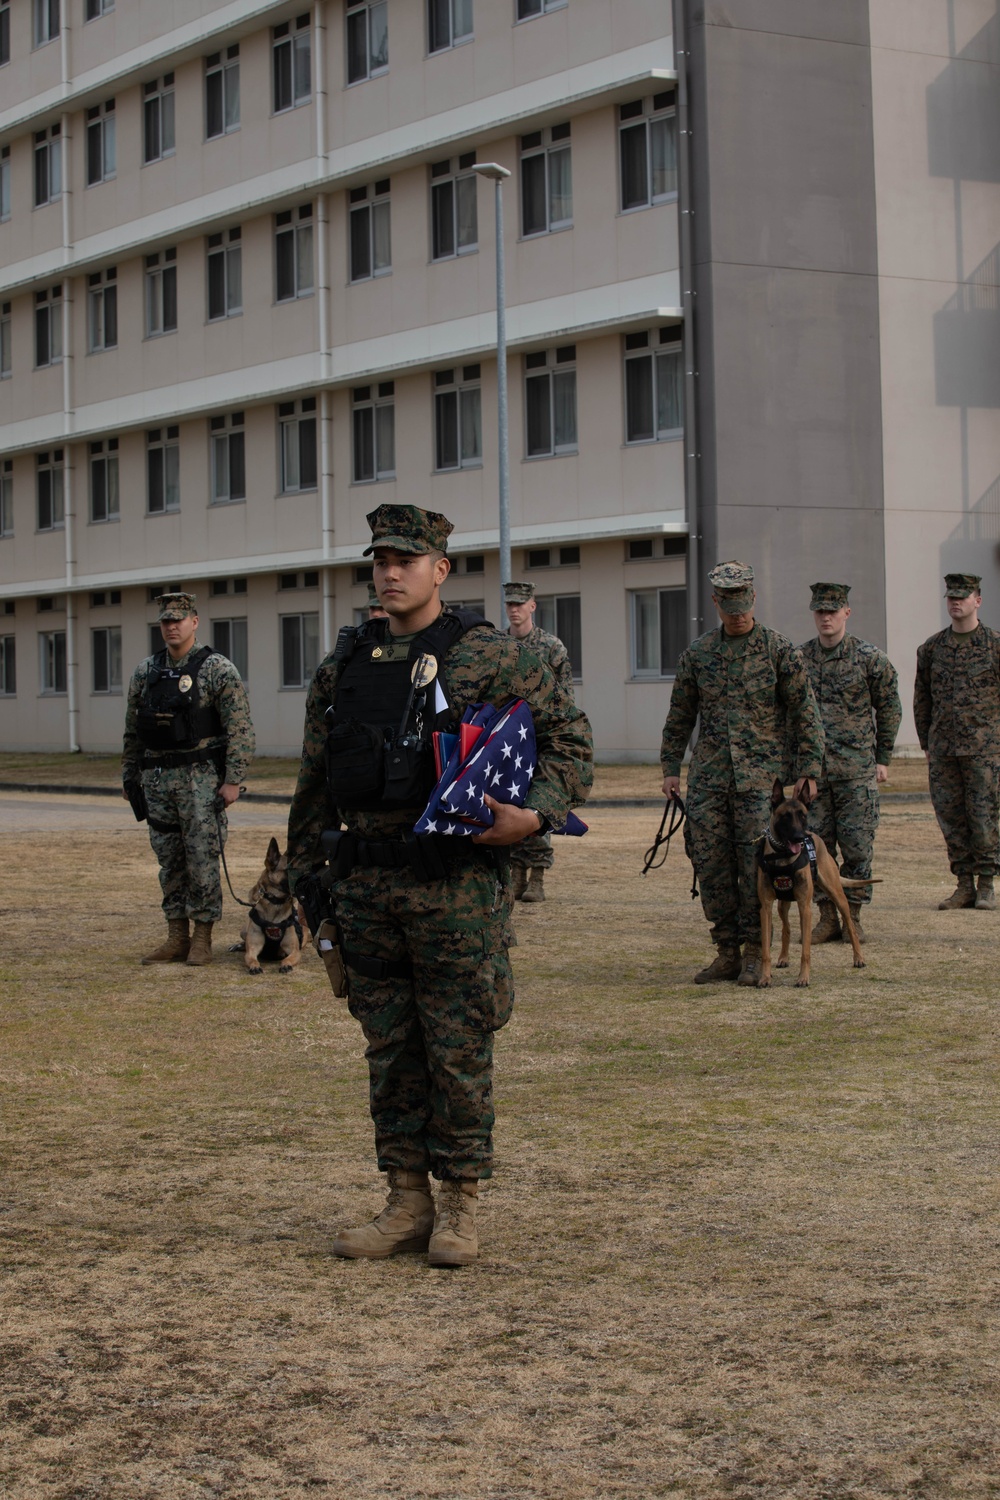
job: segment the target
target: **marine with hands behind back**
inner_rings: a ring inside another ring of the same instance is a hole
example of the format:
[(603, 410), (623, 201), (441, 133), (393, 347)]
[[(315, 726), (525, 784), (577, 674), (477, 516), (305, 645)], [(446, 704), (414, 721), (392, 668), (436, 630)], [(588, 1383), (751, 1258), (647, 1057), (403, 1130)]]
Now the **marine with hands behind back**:
[[(441, 609), (440, 589), (450, 569), (446, 546), (453, 526), (442, 515), (412, 506), (383, 505), (369, 515), (376, 589), (389, 618), (342, 630), (335, 651), (317, 668), (307, 698), (302, 761), (288, 821), (289, 874), (294, 890), (309, 884), (327, 853), (330, 863), (323, 873), (338, 926), (350, 1008), (365, 1036), (378, 1168), (389, 1176), (387, 1205), (372, 1223), (340, 1232), (332, 1246), (337, 1255), (374, 1258), (427, 1247), (431, 1265), (470, 1264), (478, 1254), (476, 1211), (479, 1182), (492, 1173), (492, 1035), (509, 1020), (514, 999), (508, 951), (511, 913), (509, 847), (527, 836), (563, 823), (569, 810), (584, 801), (592, 783), (592, 738), (589, 722), (540, 657), (477, 617)], [(412, 833), (436, 778), (431, 734), (454, 726), (474, 702), (501, 706), (518, 697), (529, 703), (535, 724), (538, 762), (524, 808), (489, 800), (496, 822), (472, 839)], [(427, 1173), (441, 1181), (436, 1204)]]

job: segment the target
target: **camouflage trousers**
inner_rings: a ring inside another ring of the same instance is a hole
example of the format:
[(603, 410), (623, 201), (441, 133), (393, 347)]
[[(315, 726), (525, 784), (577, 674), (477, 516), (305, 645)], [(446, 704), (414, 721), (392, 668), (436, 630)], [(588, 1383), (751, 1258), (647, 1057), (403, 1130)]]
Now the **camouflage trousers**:
[[(876, 780), (872, 776), (865, 780), (819, 782), (816, 798), (809, 809), (809, 829), (821, 837), (831, 855), (836, 858), (839, 847), (841, 875), (846, 878), (865, 879), (871, 876), (874, 838), (879, 822), (879, 800)], [(851, 903), (866, 904), (871, 903), (873, 887), (851, 889), (848, 893)]]
[[(483, 861), (461, 866), (445, 879), (421, 884), (409, 871), (358, 868), (332, 888), (348, 973), (349, 1009), (360, 1023), (367, 1043), (371, 1109), (379, 1170), (431, 1171), (437, 1179), (486, 1179), (492, 1172), (493, 1088), (493, 1033), (509, 1021), (514, 997), (508, 950), (511, 903), (509, 882)], [(410, 965), (407, 977), (372, 978), (361, 974), (351, 963), (352, 956)]]
[(759, 904), (756, 887), (755, 851), (771, 813), (771, 788), (738, 792), (732, 779), (726, 784), (689, 786), (684, 844), (699, 881), (703, 910), (711, 925), (711, 935), (716, 944), (725, 945), (760, 941)]
[[(150, 843), (158, 860), (163, 912), (168, 919), (187, 917), (200, 922), (218, 921), (222, 914), (222, 896), (219, 867), (220, 842), (215, 806), (219, 777), (214, 763), (142, 772), (142, 781), (148, 805)], [(227, 821), (224, 811), (221, 816), (223, 842), (226, 835)]]
[(997, 828), (1000, 815), (1000, 762), (988, 758), (931, 756), (929, 763), (929, 783), (931, 799), (939, 826), (945, 839), (951, 871), (957, 875), (1000, 875), (1000, 833)]
[(530, 836), (509, 848), (511, 863), (528, 868), (548, 869), (554, 864), (554, 858), (550, 833), (546, 832)]

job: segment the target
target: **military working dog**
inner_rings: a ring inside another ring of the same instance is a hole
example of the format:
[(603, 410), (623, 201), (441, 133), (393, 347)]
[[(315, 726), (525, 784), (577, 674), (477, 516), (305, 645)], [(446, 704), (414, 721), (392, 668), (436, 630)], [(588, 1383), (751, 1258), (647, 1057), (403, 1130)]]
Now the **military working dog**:
[(801, 964), (795, 987), (807, 987), (810, 982), (811, 950), (811, 905), (815, 883), (834, 902), (852, 947), (854, 968), (865, 967), (845, 892), (847, 888), (865, 887), (875, 881), (842, 879), (834, 859), (819, 836), (808, 831), (808, 811), (811, 800), (805, 787), (801, 796), (786, 798), (782, 781), (776, 780), (772, 789), (770, 821), (756, 849), (757, 885), (760, 909), (762, 967), (758, 987), (768, 987), (771, 982), (771, 946), (774, 903), (777, 899), (782, 929), (782, 941), (776, 968), (788, 968), (790, 939), (789, 909), (793, 899), (798, 907), (801, 930)]
[(287, 872), (287, 854), (281, 853), (277, 842), (272, 836), (267, 850), (264, 870), (249, 894), (251, 908), (241, 934), (245, 965), (249, 974), (258, 975), (263, 972), (260, 959), (279, 961), (279, 973), (291, 973), (300, 960), (302, 948), (311, 938), (301, 907), (291, 896)]

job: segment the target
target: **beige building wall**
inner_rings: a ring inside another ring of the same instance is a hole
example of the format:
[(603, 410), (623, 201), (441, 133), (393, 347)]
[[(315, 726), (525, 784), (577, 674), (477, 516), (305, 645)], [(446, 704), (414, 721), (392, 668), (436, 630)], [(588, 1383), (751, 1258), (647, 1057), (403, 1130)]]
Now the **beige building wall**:
[[(153, 589), (179, 583), (199, 594), (204, 640), (217, 622), (246, 619), (249, 694), (262, 751), (298, 752), (305, 686), (282, 687), (282, 617), (313, 620), (324, 650), (365, 603), (366, 512), (392, 500), (442, 510), (454, 521), (455, 572), (444, 594), (499, 613), (493, 184), (477, 180), (478, 250), (442, 261), (431, 258), (430, 164), (471, 154), (506, 165), (505, 246), (509, 346), (511, 497), (515, 573), (532, 568), (540, 598), (580, 598), (581, 693), (604, 757), (655, 757), (669, 690), (669, 666), (635, 669), (631, 594), (684, 587), (684, 555), (663, 556), (664, 536), (682, 547), (686, 528), (681, 441), (625, 442), (624, 339), (681, 322), (676, 200), (620, 211), (618, 108), (673, 87), (668, 7), (650, 0), (578, 0), (517, 22), (515, 0), (475, 0), (475, 38), (428, 57), (424, 0), (389, 0), (389, 71), (348, 86), (343, 6), (128, 4), (83, 25), (81, 0), (64, 0), (62, 35), (32, 50), (29, 1), (12, 9), (12, 63), (0, 69), (0, 146), (10, 146), (11, 216), (0, 225), (0, 304), (9, 309), (12, 370), (0, 383), (0, 457), (10, 488), (9, 525), (0, 540), (0, 638), (15, 641), (15, 690), (0, 698), (0, 744), (10, 747), (113, 749), (118, 743), (130, 667), (149, 650)], [(520, 137), (568, 124), (572, 134), (573, 226), (525, 239), (519, 211)], [(577, 386), (577, 451), (541, 458), (525, 457), (525, 359), (573, 346)], [(478, 464), (445, 473), (435, 469), (435, 373), (479, 366), (483, 446)], [(396, 475), (371, 484), (352, 481), (353, 393), (393, 383)], [(351, 190), (390, 180), (391, 274), (350, 282)], [(272, 28), (302, 17), (311, 37), (311, 98), (299, 107), (272, 113)], [(315, 401), (318, 483), (298, 493), (281, 492), (280, 407)], [(275, 218), (312, 205), (312, 285), (292, 301), (276, 301)], [(205, 57), (239, 45), (241, 122), (231, 134), (205, 140)], [(242, 311), (210, 322), (207, 301), (208, 236), (240, 230)], [(212, 420), (243, 414), (246, 496), (228, 504), (212, 498)], [(147, 469), (150, 434), (169, 432), (179, 451), (179, 509), (150, 515)], [(171, 74), (177, 132), (173, 152), (144, 165), (143, 100)], [(117, 151), (113, 178), (86, 186), (87, 112), (113, 101)], [(149, 257), (177, 268), (177, 330), (151, 337), (147, 325)], [(36, 133), (60, 127), (64, 192), (52, 203), (33, 208)], [(89, 353), (90, 280), (115, 272), (118, 344)], [(94, 518), (91, 491), (92, 445), (117, 441), (119, 517)], [(37, 299), (61, 289), (62, 361), (35, 369)], [(38, 467), (61, 455), (65, 521), (41, 528)], [(107, 632), (120, 632), (122, 683), (95, 690), (94, 651), (108, 648)], [(43, 655), (60, 632), (65, 642), (65, 686), (44, 682)]]

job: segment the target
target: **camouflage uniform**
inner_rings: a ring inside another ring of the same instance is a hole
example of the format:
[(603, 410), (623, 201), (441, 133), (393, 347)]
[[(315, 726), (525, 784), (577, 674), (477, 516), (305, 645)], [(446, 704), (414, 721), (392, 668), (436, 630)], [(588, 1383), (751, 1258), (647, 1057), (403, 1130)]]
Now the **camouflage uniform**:
[[(509, 957), (511, 900), (508, 861), (459, 839), (447, 878), (421, 882), (409, 869), (357, 868), (331, 888), (345, 952), (412, 966), (412, 976), (373, 979), (348, 966), (351, 1013), (360, 1021), (367, 1043), (371, 1106), (379, 1170), (432, 1174), (443, 1180), (475, 1180), (492, 1175), (492, 1092), (493, 1033), (509, 1020), (514, 999)], [(524, 697), (534, 714), (538, 759), (528, 803), (555, 825), (586, 798), (592, 782), (592, 740), (589, 722), (536, 654), (485, 624), (474, 627), (452, 645), (441, 662), (438, 680), (456, 721), (471, 703), (503, 704)], [(315, 673), (307, 699), (302, 761), (288, 824), (289, 872), (292, 885), (319, 864), (321, 831), (342, 825), (367, 838), (401, 838), (411, 830), (423, 806), (401, 811), (340, 810), (332, 804), (325, 775), (326, 709), (333, 703), (340, 667), (328, 656)], [(443, 518), (408, 507), (385, 506), (368, 517), (376, 533), (406, 511), (451, 528)], [(388, 536), (379, 545), (417, 551), (402, 538)]]
[[(568, 651), (560, 639), (536, 626), (525, 636), (519, 638), (519, 644), (532, 651), (552, 669), (559, 683), (572, 698), (573, 694), (573, 673)], [(529, 868), (548, 869), (554, 864), (554, 858), (550, 832), (533, 835), (512, 846), (510, 850), (511, 863)]]
[[(216, 815), (215, 800), (220, 783), (240, 784), (254, 759), (255, 741), (246, 689), (235, 666), (225, 656), (214, 654), (205, 659), (197, 678), (201, 703), (215, 707), (222, 721), (224, 734), (199, 741), (199, 748), (219, 749), (218, 761), (168, 768), (144, 768), (144, 761), (156, 758), (156, 752), (144, 750), (137, 735), (137, 715), (147, 678), (156, 658), (147, 658), (135, 669), (129, 686), (122, 760), (124, 782), (140, 776), (148, 804), (150, 843), (158, 860), (165, 918), (190, 918), (197, 922), (216, 922), (222, 915), (222, 898), (219, 869), (219, 822), (224, 842), (227, 825), (225, 810)], [(187, 654), (171, 665), (181, 668), (200, 647), (196, 639)], [(172, 831), (159, 831), (154, 824), (162, 824)]]
[(1000, 634), (981, 623), (964, 635), (949, 627), (932, 636), (918, 650), (913, 715), (921, 748), (928, 751), (930, 792), (935, 813), (946, 842), (951, 870), (959, 877), (976, 875), (992, 877), (1000, 872), (1000, 665)]
[[(901, 720), (897, 672), (883, 651), (848, 634), (834, 649), (826, 650), (817, 637), (799, 646), (824, 726), (825, 750), (822, 774), (810, 812), (810, 827), (819, 834), (834, 858), (839, 844), (842, 876), (863, 880), (871, 875), (873, 843), (879, 820), (879, 799), (875, 766), (889, 764)], [(872, 887), (853, 889), (849, 895), (854, 905), (871, 902)]]
[[(804, 664), (789, 640), (757, 622), (748, 635), (728, 639), (721, 627), (700, 637), (681, 655), (662, 738), (661, 763), (664, 776), (679, 776), (684, 751), (697, 722), (701, 725), (693, 751), (687, 790), (686, 848), (700, 883), (702, 905), (719, 948), (760, 941), (754, 850), (771, 813), (771, 795), (774, 779), (818, 778), (822, 768), (823, 730)], [(794, 759), (791, 775), (785, 759), (789, 730)]]

